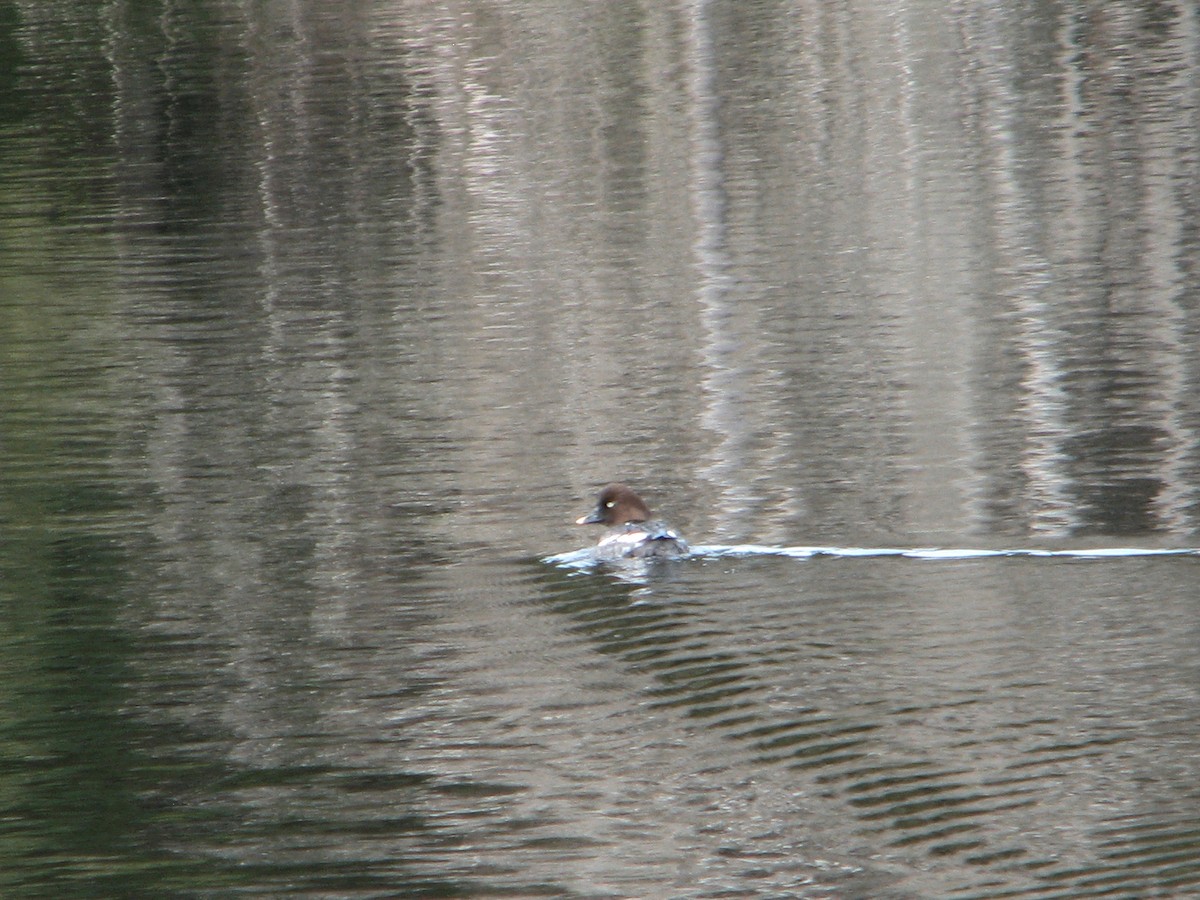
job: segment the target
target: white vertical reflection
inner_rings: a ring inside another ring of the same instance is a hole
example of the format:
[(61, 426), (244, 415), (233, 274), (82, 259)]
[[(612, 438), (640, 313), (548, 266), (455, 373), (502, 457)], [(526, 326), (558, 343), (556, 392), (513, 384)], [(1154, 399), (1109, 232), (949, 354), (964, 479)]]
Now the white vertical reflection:
[[(1142, 217), (1155, 225), (1147, 230), (1142, 258), (1145, 303), (1149, 306), (1156, 388), (1152, 409), (1144, 412), (1154, 416), (1153, 424), (1163, 432), (1158, 494), (1150, 502), (1162, 529), (1177, 533), (1189, 532), (1193, 526), (1191, 512), (1200, 496), (1193, 474), (1193, 456), (1200, 439), (1184, 414), (1194, 393), (1185, 364), (1190, 347), (1180, 303), (1193, 288), (1183, 253), (1194, 225), (1178, 186), (1189, 182), (1195, 166), (1197, 147), (1196, 131), (1191, 132), (1191, 159), (1185, 153), (1162, 153), (1161, 148), (1180, 146), (1179, 120), (1172, 116), (1144, 115), (1137, 132), (1145, 173)], [(1164, 106), (1185, 97), (1182, 105), (1195, 111), (1200, 85), (1196, 76), (1200, 53), (1200, 11), (1191, 3), (1175, 3), (1174, 39), (1157, 42), (1155, 68), (1163, 73), (1158, 96), (1151, 101)]]
[(737, 361), (737, 338), (728, 331), (736, 309), (729, 295), (728, 255), (725, 246), (725, 221), (726, 201), (721, 173), (722, 153), (720, 141), (714, 53), (707, 0), (693, 0), (682, 6), (687, 24), (688, 84), (690, 118), (689, 153), (693, 213), (695, 220), (694, 256), (699, 275), (700, 320), (706, 335), (702, 350), (705, 361), (703, 425), (720, 439), (709, 455), (710, 462), (700, 470), (704, 478), (719, 487), (710, 500), (716, 521), (729, 525), (752, 504), (751, 492), (735, 478), (738, 471), (745, 471), (746, 433), (738, 413), (743, 377)]
[(1068, 415), (1068, 401), (1063, 384), (1064, 370), (1059, 350), (1069, 344), (1066, 336), (1050, 322), (1045, 292), (1050, 280), (1046, 273), (1026, 274), (1025, 292), (1016, 301), (1020, 316), (1017, 328), (1019, 350), (1025, 363), (1019, 407), (1026, 422), (1026, 440), (1020, 456), (1020, 468), (1026, 480), (1031, 531), (1050, 536), (1065, 536), (1080, 523), (1071, 492), (1068, 465), (1070, 458), (1066, 445), (1072, 433)]
[[(1017, 314), (1014, 329), (1014, 346), (1023, 363), (1017, 410), (1024, 423), (1024, 440), (1018, 464), (1024, 480), (1029, 530), (1052, 537), (1066, 535), (1080, 523), (1072, 495), (1067, 444), (1072, 432), (1064, 383), (1065, 365), (1061, 353), (1071, 345), (1068, 335), (1054, 325), (1047, 293), (1052, 282), (1049, 263), (1040, 251), (1019, 179), (1021, 167), (1016, 130), (1021, 100), (1010, 81), (998, 78), (983, 81), (992, 90), (990, 121), (996, 213), (997, 243), (1017, 262), (1014, 274), (1013, 303)], [(997, 35), (987, 35), (978, 52), (984, 55), (1000, 54), (1004, 45)], [(1012, 67), (1010, 61), (993, 58), (988, 66), (999, 73)]]

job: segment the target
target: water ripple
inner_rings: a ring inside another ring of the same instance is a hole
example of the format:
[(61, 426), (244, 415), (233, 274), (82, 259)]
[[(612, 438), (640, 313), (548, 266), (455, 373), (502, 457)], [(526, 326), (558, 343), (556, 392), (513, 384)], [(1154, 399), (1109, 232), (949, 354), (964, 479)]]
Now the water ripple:
[[(680, 714), (693, 752), (707, 747), (716, 778), (749, 771), (762, 794), (802, 802), (808, 827), (831, 833), (827, 846), (870, 846), (898, 873), (897, 896), (993, 897), (1128, 896), (1195, 887), (1200, 829), (1171, 819), (1173, 807), (1138, 811), (1131, 781), (1148, 763), (1147, 734), (1185, 729), (1189, 693), (1150, 687), (1138, 674), (1161, 665), (1164, 608), (1154, 618), (1100, 598), (1125, 596), (1161, 557), (1200, 556), (1194, 548), (952, 549), (737, 545), (699, 546), (684, 563), (597, 565), (588, 550), (551, 558), (556, 610), (569, 615), (600, 649), (646, 678), (643, 709)], [(787, 559), (854, 561), (854, 565), (790, 566)], [(1083, 566), (1046, 566), (1041, 560), (1095, 560)], [(1130, 810), (1123, 826), (1110, 812)], [(609, 578), (578, 577), (599, 568)], [(1164, 706), (1176, 695), (1179, 709)]]

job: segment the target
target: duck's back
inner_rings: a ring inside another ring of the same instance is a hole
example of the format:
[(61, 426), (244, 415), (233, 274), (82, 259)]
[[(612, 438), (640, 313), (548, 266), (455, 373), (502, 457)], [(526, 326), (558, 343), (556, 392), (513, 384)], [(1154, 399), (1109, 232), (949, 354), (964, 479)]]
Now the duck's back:
[(676, 530), (660, 522), (646, 523), (630, 523), (604, 537), (597, 547), (597, 554), (603, 558), (660, 558), (665, 559), (682, 557), (688, 553), (688, 545)]

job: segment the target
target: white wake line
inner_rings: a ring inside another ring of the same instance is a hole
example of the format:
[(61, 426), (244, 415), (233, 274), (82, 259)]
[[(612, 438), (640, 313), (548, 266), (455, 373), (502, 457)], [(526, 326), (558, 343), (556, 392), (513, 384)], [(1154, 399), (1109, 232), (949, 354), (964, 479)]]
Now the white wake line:
[(818, 557), (853, 558), (894, 557), (931, 560), (963, 560), (998, 557), (1065, 558), (1094, 559), (1167, 556), (1200, 556), (1200, 548), (1159, 549), (1143, 548), (1105, 548), (1050, 550), (1017, 548), (1012, 549), (928, 548), (866, 548), (844, 547), (775, 547), (760, 545), (745, 544), (741, 545), (710, 545), (693, 547), (690, 555), (704, 557), (780, 556), (803, 559)]
[[(846, 559), (869, 558), (898, 558), (924, 560), (969, 560), (991, 558), (1030, 558), (1103, 559), (1157, 557), (1200, 557), (1200, 548), (1157, 549), (1149, 548), (1103, 548), (1048, 550), (1028, 548), (1002, 549), (940, 548), (872, 548), (804, 546), (782, 547), (748, 544), (735, 545), (694, 545), (686, 558), (717, 558), (784, 557), (804, 560), (817, 558)], [(543, 562), (575, 569), (588, 570), (607, 563), (596, 558), (592, 547), (548, 557)], [(642, 559), (620, 559), (606, 562), (611, 565), (648, 565), (655, 561)]]

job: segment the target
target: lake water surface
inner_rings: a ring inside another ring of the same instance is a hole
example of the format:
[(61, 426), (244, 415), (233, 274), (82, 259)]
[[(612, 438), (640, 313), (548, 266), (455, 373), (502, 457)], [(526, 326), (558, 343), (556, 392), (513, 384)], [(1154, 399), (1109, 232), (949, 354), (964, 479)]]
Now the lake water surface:
[[(0, 894), (8, 898), (99, 896), (953, 898), (1177, 897), (1200, 893), (1200, 558), (1200, 522), (1200, 16), (1194, 4), (875, 2), (547, 4), (516, 2), (17, 2), (0, 4)], [(699, 548), (691, 558), (658, 567), (593, 567), (574, 553), (598, 536), (572, 523), (609, 479), (630, 481)]]

